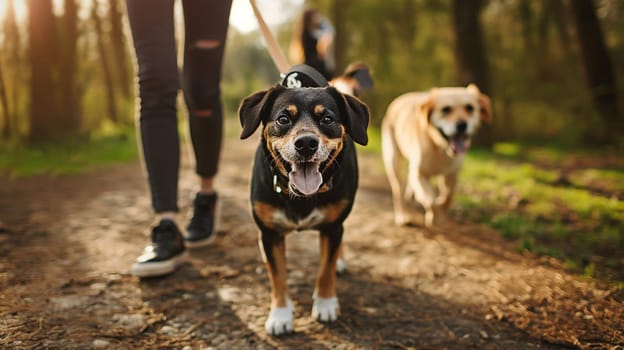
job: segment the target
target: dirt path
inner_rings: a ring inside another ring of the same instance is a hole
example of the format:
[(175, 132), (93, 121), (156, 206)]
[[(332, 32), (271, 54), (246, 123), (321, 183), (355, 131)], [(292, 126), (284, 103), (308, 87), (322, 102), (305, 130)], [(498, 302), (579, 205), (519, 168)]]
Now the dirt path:
[[(295, 302), (295, 334), (280, 339), (264, 335), (263, 324), (268, 311), (268, 281), (256, 244), (256, 230), (248, 211), (248, 184), (254, 141), (231, 140), (226, 143), (219, 181), (223, 203), (222, 229), (215, 245), (192, 252), (190, 262), (172, 276), (142, 281), (128, 274), (129, 267), (146, 243), (143, 233), (152, 220), (142, 172), (138, 164), (123, 165), (90, 174), (62, 177), (39, 177), (20, 180), (0, 179), (0, 348), (31, 349), (110, 348), (253, 349), (497, 349), (624, 348), (624, 304), (621, 296), (566, 274), (553, 263), (519, 255), (495, 233), (477, 225), (452, 225), (446, 232), (428, 231), (418, 227), (400, 228), (393, 226), (390, 197), (379, 158), (360, 153), (362, 181), (353, 213), (347, 221), (345, 237), (348, 272), (339, 278), (338, 291), (343, 315), (337, 323), (323, 326), (310, 318), (312, 286), (317, 264), (317, 235), (307, 232), (290, 235), (287, 241), (289, 264), (289, 287)], [(180, 197), (184, 216), (189, 214), (194, 182), (191, 169), (187, 165), (182, 172)]]

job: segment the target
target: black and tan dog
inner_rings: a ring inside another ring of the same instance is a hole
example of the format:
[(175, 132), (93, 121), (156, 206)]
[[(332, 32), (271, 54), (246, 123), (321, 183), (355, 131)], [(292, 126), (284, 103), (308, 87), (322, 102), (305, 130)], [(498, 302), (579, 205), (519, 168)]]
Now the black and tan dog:
[(286, 276), (285, 235), (293, 231), (313, 229), (320, 232), (320, 266), (315, 285), (312, 317), (323, 322), (335, 321), (339, 313), (339, 304), (336, 295), (336, 264), (343, 233), (343, 222), (351, 211), (358, 183), (358, 171), (354, 141), (364, 146), (368, 141), (366, 130), (369, 122), (369, 111), (365, 104), (353, 96), (341, 93), (335, 87), (309, 88), (303, 87), (287, 88), (281, 85), (276, 85), (268, 90), (255, 93), (242, 101), (239, 110), (240, 121), (243, 128), (241, 138), (248, 138), (262, 124), (262, 137), (256, 152), (251, 183), (251, 198), (253, 217), (260, 230), (259, 242), (269, 274), (271, 285), (271, 310), (265, 325), (268, 334), (279, 335), (293, 331), (293, 305), (287, 291)]

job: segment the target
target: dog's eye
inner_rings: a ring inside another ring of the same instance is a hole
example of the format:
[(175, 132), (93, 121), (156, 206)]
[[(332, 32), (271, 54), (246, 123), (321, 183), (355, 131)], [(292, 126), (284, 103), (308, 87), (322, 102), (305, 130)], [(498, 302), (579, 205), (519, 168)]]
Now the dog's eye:
[(451, 113), (452, 109), (452, 107), (450, 106), (444, 106), (441, 110), (443, 114), (447, 114)]
[(279, 116), (278, 117), (276, 120), (278, 124), (282, 125), (286, 125), (290, 124), (290, 119), (287, 115), (283, 114)]
[(332, 117), (330, 116), (323, 116), (321, 119), (321, 123), (325, 125), (328, 125), (333, 123), (334, 121)]
[(473, 105), (469, 104), (468, 103), (465, 107), (465, 109), (468, 113), (472, 113), (475, 109)]

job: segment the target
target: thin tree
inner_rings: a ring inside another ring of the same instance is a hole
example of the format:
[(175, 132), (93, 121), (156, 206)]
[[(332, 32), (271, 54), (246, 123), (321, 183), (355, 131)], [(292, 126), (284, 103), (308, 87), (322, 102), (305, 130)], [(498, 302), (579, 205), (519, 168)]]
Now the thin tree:
[(595, 106), (605, 124), (605, 136), (602, 140), (606, 143), (615, 142), (621, 136), (624, 125), (623, 117), (619, 112), (617, 86), (612, 61), (609, 55), (594, 3), (592, 0), (573, 0), (570, 4), (575, 19), (576, 31), (586, 75), (586, 83)]
[(346, 67), (347, 63), (347, 44), (348, 38), (346, 25), (347, 23), (346, 18), (346, 14), (349, 4), (349, 0), (334, 0), (333, 2), (331, 11), (332, 15), (332, 19), (335, 29), (334, 47), (335, 69), (336, 74), (341, 74)]
[(60, 136), (65, 133), (60, 120), (58, 104), (56, 98), (58, 90), (54, 83), (54, 62), (52, 58), (57, 48), (55, 21), (52, 5), (52, 0), (27, 1), (29, 8), (28, 14), (30, 82), (30, 121), (28, 138), (31, 143), (40, 143)]
[[(4, 52), (6, 53), (5, 59), (6, 65), (10, 68), (4, 76), (5, 86), (5, 93), (7, 96), (7, 110), (1, 136), (6, 139), (12, 136), (17, 136), (17, 132), (15, 125), (15, 116), (19, 111), (18, 102), (20, 97), (19, 92), (20, 75), (22, 66), (22, 59), (20, 34), (15, 15), (14, 0), (8, 0), (6, 3), (5, 16), (3, 26), (3, 30), (5, 38), (3, 45)], [(8, 87), (10, 84), (10, 91)]]
[(110, 0), (109, 7), (110, 35), (110, 40), (114, 57), (115, 65), (117, 68), (117, 77), (121, 94), (125, 98), (131, 98), (131, 93), (132, 79), (130, 73), (128, 51), (128, 47), (123, 30), (122, 18), (123, 20), (122, 2), (118, 0)]
[(2, 134), (3, 139), (8, 139), (10, 135), (6, 130), (10, 130), (10, 112), (9, 108), (7, 95), (5, 86), (2, 66), (2, 62), (0, 62), (0, 105), (3, 113), (4, 119), (3, 133)]
[(99, 0), (93, 0), (91, 15), (95, 31), (98, 51), (101, 62), (102, 71), (104, 75), (104, 79), (107, 99), (107, 107), (110, 120), (116, 124), (119, 120), (117, 110), (113, 76), (108, 55), (108, 51), (105, 42), (105, 37), (102, 26), (102, 21), (98, 13), (99, 11)]
[(458, 73), (458, 82), (463, 85), (474, 83), (483, 91), (490, 94), (490, 82), (482, 30), (479, 18), (483, 2), (482, 0), (465, 1), (459, 0), (453, 0), (452, 5), (453, 18), (455, 37), (455, 50), (456, 62)]
[[(454, 26), (455, 40), (454, 50), (458, 76), (457, 79), (459, 84), (465, 86), (471, 83), (476, 84), (482, 92), (486, 93), (492, 96), (486, 53), (480, 21), (480, 15), (483, 5), (483, 0), (477, 0), (465, 1), (459, 0), (452, 0), (452, 17)], [(491, 128), (485, 124), (479, 134), (478, 142), (485, 146), (491, 146), (493, 143), (493, 133)]]
[(61, 80), (59, 83), (63, 85), (62, 106), (62, 115), (63, 113), (66, 126), (72, 133), (77, 133), (81, 125), (81, 113), (80, 98), (77, 79), (78, 77), (78, 27), (78, 8), (76, 0), (64, 0), (64, 13), (61, 20), (62, 30), (62, 38), (63, 48), (60, 53), (61, 57), (60, 62)]

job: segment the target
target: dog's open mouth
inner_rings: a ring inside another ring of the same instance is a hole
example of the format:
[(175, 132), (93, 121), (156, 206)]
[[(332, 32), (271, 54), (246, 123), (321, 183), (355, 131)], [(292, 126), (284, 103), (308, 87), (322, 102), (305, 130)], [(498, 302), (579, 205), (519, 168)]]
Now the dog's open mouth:
[(470, 138), (467, 135), (463, 134), (461, 135), (457, 135), (453, 137), (448, 140), (450, 146), (453, 153), (457, 155), (466, 153), (469, 147), (471, 142)]
[(310, 195), (316, 193), (322, 184), (323, 182), (323, 177), (319, 170), (319, 163), (315, 162), (300, 162), (298, 163), (292, 163), (292, 169), (288, 174), (290, 185), (295, 191), (305, 195)]

